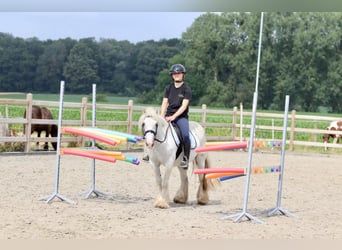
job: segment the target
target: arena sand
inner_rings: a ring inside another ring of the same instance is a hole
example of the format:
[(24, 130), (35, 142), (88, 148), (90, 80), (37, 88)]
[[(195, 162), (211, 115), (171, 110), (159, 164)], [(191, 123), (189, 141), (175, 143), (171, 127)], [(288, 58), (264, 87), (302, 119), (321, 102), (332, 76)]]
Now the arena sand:
[[(56, 155), (51, 153), (30, 155), (0, 154), (0, 188), (1, 192), (0, 207), (0, 239), (160, 239), (164, 240), (179, 239), (342, 239), (342, 195), (341, 188), (342, 180), (341, 155), (316, 154), (305, 154), (286, 152), (282, 194), (281, 207), (296, 216), (288, 217), (279, 213), (268, 218), (267, 212), (276, 206), (279, 173), (251, 174), (247, 212), (265, 223), (263, 224), (245, 219), (236, 223), (231, 219), (226, 220), (222, 217), (242, 212), (245, 188), (246, 176), (222, 182), (218, 189), (210, 192), (210, 203), (205, 206), (197, 205), (195, 197), (198, 185), (197, 177), (189, 167), (189, 202), (184, 205), (171, 203), (170, 209), (157, 209), (152, 206), (157, 193), (152, 169), (148, 164), (143, 162), (138, 166), (125, 162), (110, 163), (96, 160), (96, 190), (112, 195), (111, 199), (97, 198), (84, 199), (83, 194), (91, 189), (91, 169), (92, 159), (66, 155), (61, 157), (60, 167), (59, 194), (77, 202), (73, 205), (55, 198), (50, 204), (38, 199), (54, 194), (55, 184)], [(223, 151), (209, 153), (212, 167), (247, 167), (248, 153), (243, 151)], [(272, 166), (280, 163), (280, 152), (255, 152), (253, 156), (253, 166)], [(179, 184), (179, 171), (174, 168), (170, 181), (170, 197), (174, 196)], [(127, 155), (142, 157), (142, 152), (126, 152)]]

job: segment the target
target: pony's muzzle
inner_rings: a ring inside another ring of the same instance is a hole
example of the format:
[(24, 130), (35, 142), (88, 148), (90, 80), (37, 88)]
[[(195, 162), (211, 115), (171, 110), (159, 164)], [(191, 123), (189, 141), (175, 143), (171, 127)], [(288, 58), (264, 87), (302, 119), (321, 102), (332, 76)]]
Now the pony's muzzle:
[(145, 141), (145, 143), (146, 147), (150, 149), (151, 148), (154, 146), (154, 142), (152, 141), (153, 142), (149, 141)]
[(148, 130), (144, 132), (145, 145), (149, 148), (152, 148), (154, 145), (155, 138), (156, 132), (153, 130)]

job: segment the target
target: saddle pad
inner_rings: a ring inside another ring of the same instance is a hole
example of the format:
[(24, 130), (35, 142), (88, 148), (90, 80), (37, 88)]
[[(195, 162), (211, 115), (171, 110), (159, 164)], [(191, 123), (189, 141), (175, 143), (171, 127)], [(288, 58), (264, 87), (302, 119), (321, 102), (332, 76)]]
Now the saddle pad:
[[(180, 144), (180, 140), (178, 134), (175, 129), (174, 126), (170, 126), (171, 128), (171, 132), (175, 140), (176, 145), (179, 145)], [(193, 135), (191, 131), (190, 130), (190, 135), (191, 149), (193, 149), (197, 147), (197, 143), (194, 136)]]

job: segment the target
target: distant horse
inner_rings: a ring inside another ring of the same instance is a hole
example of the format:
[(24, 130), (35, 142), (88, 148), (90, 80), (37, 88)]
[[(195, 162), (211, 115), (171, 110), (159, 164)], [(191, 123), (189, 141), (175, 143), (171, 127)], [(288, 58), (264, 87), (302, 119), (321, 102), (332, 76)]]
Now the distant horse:
[[(40, 137), (42, 132), (45, 131), (45, 137), (48, 138), (51, 134), (51, 137), (57, 137), (58, 133), (58, 126), (53, 124), (32, 124), (31, 127), (31, 135), (33, 132), (37, 132), (37, 136)], [(32, 109), (32, 119), (53, 119), (52, 112), (51, 114), (50, 110), (45, 107), (41, 107), (33, 104)], [(55, 151), (57, 148), (57, 142), (53, 142), (51, 143)], [(45, 142), (44, 146), (44, 150), (48, 150), (48, 142)], [(39, 148), (39, 142), (37, 142), (35, 147)], [(24, 123), (24, 134), (26, 130), (26, 125)], [(24, 113), (24, 118), (26, 118), (26, 109)]]
[[(184, 204), (188, 201), (188, 181), (187, 170), (179, 166), (183, 155), (178, 151), (179, 141), (172, 124), (167, 122), (164, 118), (157, 114), (153, 108), (147, 108), (141, 116), (139, 120), (139, 128), (142, 132), (144, 136), (146, 146), (148, 150), (149, 157), (149, 161), (153, 168), (157, 186), (159, 191), (159, 195), (155, 201), (154, 206), (158, 208), (169, 208), (169, 196), (168, 183), (173, 167), (177, 166), (180, 173), (180, 179), (181, 183), (179, 189), (174, 197), (173, 202)], [(219, 182), (216, 179), (206, 180), (203, 175), (199, 175), (199, 185), (197, 193), (197, 203), (201, 205), (206, 205), (209, 201), (208, 190), (215, 187)], [(197, 144), (194, 146), (204, 146), (206, 140), (204, 128), (200, 124), (190, 121), (190, 133), (193, 137), (192, 140), (192, 144)], [(209, 168), (209, 162), (207, 157), (207, 153), (197, 153), (191, 149), (190, 162), (197, 165), (198, 168)], [(162, 164), (165, 168), (164, 176), (162, 177), (160, 167)]]
[[(323, 135), (323, 141), (325, 145), (325, 150), (327, 150), (327, 143), (329, 143), (330, 138), (333, 138), (333, 143), (339, 143), (339, 140), (342, 136), (342, 135), (340, 135), (329, 133), (327, 133)], [(340, 121), (335, 121), (331, 122), (329, 126), (326, 129), (330, 131), (342, 131), (342, 120)]]

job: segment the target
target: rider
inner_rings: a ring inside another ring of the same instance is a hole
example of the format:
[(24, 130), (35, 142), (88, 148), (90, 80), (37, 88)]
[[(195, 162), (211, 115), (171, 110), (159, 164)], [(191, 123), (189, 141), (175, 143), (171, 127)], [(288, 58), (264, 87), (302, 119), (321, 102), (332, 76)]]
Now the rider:
[[(161, 116), (165, 117), (165, 120), (169, 122), (175, 122), (179, 128), (181, 132), (183, 144), (183, 149), (184, 155), (182, 160), (180, 166), (186, 169), (188, 168), (189, 159), (191, 146), (189, 134), (189, 123), (188, 119), (189, 105), (192, 95), (191, 89), (189, 85), (184, 82), (186, 71), (185, 67), (181, 64), (175, 64), (171, 66), (169, 73), (173, 81), (174, 82), (167, 85), (164, 92), (164, 95), (161, 107)], [(142, 160), (149, 160), (148, 154)]]

